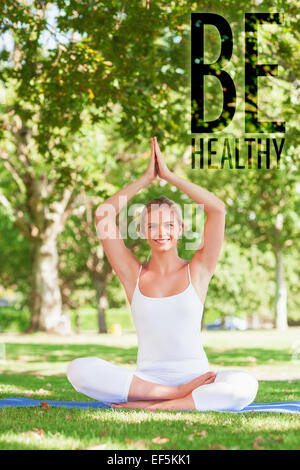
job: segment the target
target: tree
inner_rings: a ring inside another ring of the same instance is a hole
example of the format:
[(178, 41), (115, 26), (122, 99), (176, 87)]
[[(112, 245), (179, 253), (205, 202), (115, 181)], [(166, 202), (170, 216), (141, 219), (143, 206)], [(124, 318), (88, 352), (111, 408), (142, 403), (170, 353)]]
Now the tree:
[[(32, 321), (29, 331), (57, 329), (63, 320), (57, 267), (58, 261), (57, 240), (76, 205), (76, 199), (83, 186), (89, 191), (95, 184), (92, 175), (87, 175), (82, 166), (83, 158), (80, 151), (70, 150), (87, 115), (91, 124), (109, 122), (115, 112), (120, 117), (119, 124), (125, 140), (141, 141), (141, 136), (166, 133), (175, 135), (174, 129), (179, 131), (174, 141), (180, 136), (182, 118), (178, 114), (179, 99), (176, 93), (187, 94), (185, 83), (180, 71), (183, 59), (180, 47), (173, 41), (174, 33), (186, 41), (185, 31), (176, 25), (186, 20), (180, 8), (171, 18), (164, 1), (153, 3), (151, 8), (138, 2), (130, 2), (124, 11), (124, 2), (107, 0), (99, 4), (74, 1), (67, 5), (63, 1), (26, 3), (10, 0), (1, 4), (0, 26), (3, 34), (11, 33), (12, 51), (6, 45), (0, 53), (0, 73), (5, 101), (1, 108), (1, 161), (15, 188), (13, 195), (8, 190), (8, 186), (1, 183), (1, 198), (15, 225), (28, 241), (31, 249), (31, 299)], [(56, 27), (47, 18), (48, 7), (56, 7)], [(44, 33), (55, 40), (55, 47), (47, 49), (42, 40)], [(104, 190), (97, 192), (101, 203), (105, 194)]]

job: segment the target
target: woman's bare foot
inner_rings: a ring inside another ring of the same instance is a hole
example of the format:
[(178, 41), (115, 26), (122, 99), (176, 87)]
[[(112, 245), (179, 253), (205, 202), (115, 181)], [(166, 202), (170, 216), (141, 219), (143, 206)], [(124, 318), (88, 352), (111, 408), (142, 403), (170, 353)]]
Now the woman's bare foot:
[(160, 403), (164, 401), (171, 401), (169, 400), (138, 400), (134, 401), (113, 403), (110, 403), (112, 407), (117, 409), (122, 408), (133, 408), (133, 409), (137, 408), (142, 409), (146, 409), (150, 406)]
[(182, 410), (195, 410), (196, 408), (192, 395), (192, 393), (180, 398), (170, 400), (166, 400), (162, 402), (152, 404), (147, 407), (147, 410), (153, 411), (160, 410), (167, 410), (171, 411)]
[(181, 398), (186, 396), (190, 394), (196, 388), (202, 385), (213, 383), (216, 377), (216, 374), (212, 372), (208, 372), (204, 374), (197, 377), (191, 381), (187, 383), (179, 385), (178, 387), (179, 391), (179, 394), (178, 398)]

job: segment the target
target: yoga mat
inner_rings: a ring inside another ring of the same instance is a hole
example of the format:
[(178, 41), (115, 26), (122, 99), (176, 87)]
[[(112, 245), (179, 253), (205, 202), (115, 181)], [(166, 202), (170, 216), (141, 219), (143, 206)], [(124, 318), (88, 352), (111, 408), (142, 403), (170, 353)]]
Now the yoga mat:
[[(53, 407), (80, 408), (86, 409), (90, 408), (99, 409), (109, 409), (113, 408), (116, 412), (121, 409), (114, 409), (111, 405), (96, 401), (64, 401), (42, 400), (31, 399), (20, 397), (10, 397), (0, 400), (0, 408), (9, 407), (25, 407), (40, 406), (44, 408)], [(263, 403), (253, 403), (249, 405), (242, 410), (238, 411), (234, 410), (224, 410), (218, 412), (230, 412), (234, 413), (253, 412), (276, 412), (283, 413), (300, 414), (300, 401), (284, 401), (286, 402)], [(196, 411), (194, 410), (177, 410), (180, 411)]]

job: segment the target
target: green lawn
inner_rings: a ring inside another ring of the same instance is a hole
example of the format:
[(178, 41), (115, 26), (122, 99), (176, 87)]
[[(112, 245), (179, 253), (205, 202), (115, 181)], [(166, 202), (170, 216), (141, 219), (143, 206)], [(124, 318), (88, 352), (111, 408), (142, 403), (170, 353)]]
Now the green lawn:
[[(241, 414), (191, 411), (187, 412), (177, 412), (134, 410), (88, 410), (60, 408), (5, 408), (0, 410), (0, 449), (87, 449), (94, 448), (110, 450), (131, 449), (177, 449), (181, 450), (222, 448), (242, 450), (251, 449), (300, 449), (300, 415), (273, 413), (247, 413)], [(75, 391), (67, 380), (65, 373), (68, 362), (77, 357), (97, 356), (135, 370), (137, 347), (136, 335), (132, 332), (121, 336), (89, 334), (64, 338), (39, 333), (34, 335), (0, 334), (0, 398), (19, 396), (48, 400), (91, 400)], [(300, 400), (300, 328), (290, 328), (287, 332), (267, 331), (225, 332), (219, 331), (203, 331), (203, 341), (212, 370), (235, 368), (251, 371), (261, 382), (255, 402)]]

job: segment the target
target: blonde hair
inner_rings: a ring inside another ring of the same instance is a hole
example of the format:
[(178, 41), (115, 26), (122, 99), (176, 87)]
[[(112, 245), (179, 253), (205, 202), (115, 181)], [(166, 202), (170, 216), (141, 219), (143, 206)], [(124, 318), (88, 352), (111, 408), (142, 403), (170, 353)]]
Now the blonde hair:
[(170, 199), (165, 196), (163, 196), (155, 198), (147, 203), (143, 209), (140, 215), (139, 228), (140, 233), (144, 234), (143, 230), (143, 226), (146, 215), (151, 211), (152, 205), (161, 206), (165, 204), (173, 208), (177, 216), (179, 224), (182, 225), (182, 211), (181, 206), (174, 201)]

